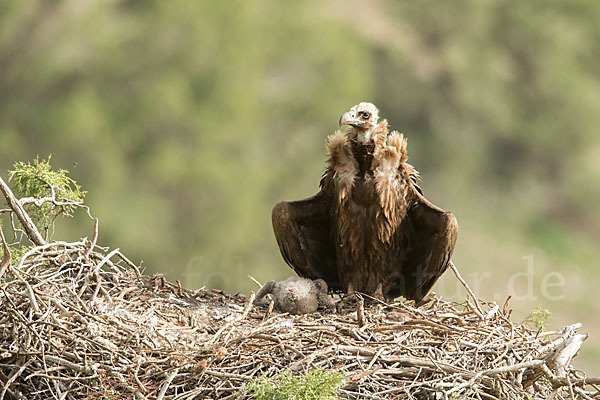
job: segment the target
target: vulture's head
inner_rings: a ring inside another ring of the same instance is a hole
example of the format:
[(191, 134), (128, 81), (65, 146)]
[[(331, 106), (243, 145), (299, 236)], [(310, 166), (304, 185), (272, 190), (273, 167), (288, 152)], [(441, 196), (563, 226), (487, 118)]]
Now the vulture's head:
[(339, 122), (340, 126), (349, 125), (354, 129), (359, 140), (364, 143), (368, 142), (371, 138), (371, 133), (378, 124), (379, 114), (378, 116), (379, 111), (376, 106), (371, 103), (366, 102), (362, 102), (350, 109), (350, 110), (341, 115)]

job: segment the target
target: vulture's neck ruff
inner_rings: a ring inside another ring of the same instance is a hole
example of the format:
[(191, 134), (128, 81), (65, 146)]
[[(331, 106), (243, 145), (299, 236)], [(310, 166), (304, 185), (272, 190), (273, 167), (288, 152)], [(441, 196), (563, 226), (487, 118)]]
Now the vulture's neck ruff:
[[(347, 219), (349, 231), (348, 235), (352, 236), (357, 226), (365, 226), (370, 220), (381, 229), (370, 229), (378, 232), (377, 237), (382, 244), (388, 245), (394, 233), (404, 218), (413, 195), (412, 184), (419, 175), (407, 161), (407, 142), (403, 135), (395, 131), (389, 133), (387, 120), (383, 120), (371, 128), (369, 121), (356, 127), (350, 115), (359, 115), (365, 109), (360, 107), (357, 113), (353, 110), (361, 105), (342, 115), (342, 125), (350, 118), (350, 127), (345, 134), (339, 131), (328, 138), (328, 170), (333, 171), (332, 180), (338, 200), (338, 217), (342, 220)], [(366, 133), (363, 137), (369, 137), (368, 142), (361, 141), (361, 131)], [(347, 240), (351, 242), (362, 242), (359, 240)], [(376, 113), (372, 121), (377, 121)], [(370, 246), (377, 250), (379, 246)], [(340, 231), (343, 237), (346, 234)]]

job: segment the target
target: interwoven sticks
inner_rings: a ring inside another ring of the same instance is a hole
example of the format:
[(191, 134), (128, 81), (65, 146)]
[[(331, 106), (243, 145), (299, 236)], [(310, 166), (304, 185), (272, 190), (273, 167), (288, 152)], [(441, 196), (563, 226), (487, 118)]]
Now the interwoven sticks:
[(564, 352), (571, 344), (581, 345), (582, 337), (576, 333), (577, 325), (558, 332), (540, 332), (526, 324), (514, 325), (509, 315), (493, 304), (481, 303), (484, 319), (464, 304), (436, 300), (418, 309), (407, 303), (365, 305), (362, 328), (353, 307), (335, 314), (317, 313), (299, 316), (274, 313), (263, 322), (264, 310), (251, 307), (251, 298), (201, 290), (191, 291), (166, 281), (163, 276), (142, 276), (120, 253), (96, 246), (91, 251), (87, 240), (72, 243), (58, 242), (34, 248), (17, 264), (13, 264), (0, 286), (0, 379), (2, 383), (0, 398), (46, 399), (51, 398), (152, 398), (163, 399), (248, 397), (241, 389), (248, 381), (263, 374), (275, 375), (286, 368), (298, 375), (316, 367), (343, 372), (347, 377), (341, 396), (348, 398), (442, 398), (454, 395), (485, 399), (544, 398), (556, 391), (558, 396), (596, 397), (599, 379), (587, 379), (568, 365), (574, 349)]
[[(73, 242), (37, 240), (39, 233), (33, 224), (24, 231), (35, 246), (13, 259), (4, 245), (0, 265), (0, 399), (191, 399), (250, 398), (243, 386), (260, 375), (275, 376), (285, 370), (299, 375), (318, 367), (343, 373), (346, 379), (339, 395), (343, 398), (386, 399), (576, 399), (600, 398), (600, 381), (573, 369), (570, 364), (587, 336), (576, 332), (582, 326), (576, 323), (560, 331), (544, 332), (528, 322), (513, 323), (508, 307), (478, 301), (470, 290), (471, 300), (461, 304), (434, 299), (420, 308), (406, 302), (383, 304), (361, 295), (358, 302), (344, 301), (341, 310), (292, 316), (253, 307), (253, 296), (231, 296), (219, 291), (189, 290), (169, 282), (162, 275), (146, 276), (118, 250), (97, 246), (98, 226), (96, 221), (92, 240)], [(22, 227), (32, 222), (11, 208), (0, 212), (16, 213)], [(15, 221), (10, 221), (16, 238)]]

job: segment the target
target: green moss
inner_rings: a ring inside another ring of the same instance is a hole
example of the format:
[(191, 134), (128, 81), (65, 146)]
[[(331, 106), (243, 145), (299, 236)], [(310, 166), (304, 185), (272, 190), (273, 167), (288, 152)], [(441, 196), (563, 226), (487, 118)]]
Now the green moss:
[(302, 376), (292, 376), (290, 372), (285, 372), (270, 378), (264, 376), (253, 380), (244, 389), (258, 400), (334, 400), (341, 387), (344, 377), (340, 372), (332, 371), (328, 371), (318, 368)]

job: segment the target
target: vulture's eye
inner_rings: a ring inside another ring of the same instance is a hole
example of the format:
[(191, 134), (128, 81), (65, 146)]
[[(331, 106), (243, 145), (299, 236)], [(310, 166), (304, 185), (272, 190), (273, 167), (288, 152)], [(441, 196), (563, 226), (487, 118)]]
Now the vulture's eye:
[(370, 113), (368, 112), (362, 112), (361, 114), (361, 118), (364, 120), (368, 120), (370, 117)]

